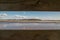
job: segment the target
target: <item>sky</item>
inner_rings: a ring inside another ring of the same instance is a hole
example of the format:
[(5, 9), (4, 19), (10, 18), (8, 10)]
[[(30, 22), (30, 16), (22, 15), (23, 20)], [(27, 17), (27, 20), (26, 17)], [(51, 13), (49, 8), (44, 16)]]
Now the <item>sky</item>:
[(55, 12), (51, 11), (0, 11), (0, 19), (36, 19), (49, 20), (60, 20), (60, 12), (57, 12), (53, 11)]

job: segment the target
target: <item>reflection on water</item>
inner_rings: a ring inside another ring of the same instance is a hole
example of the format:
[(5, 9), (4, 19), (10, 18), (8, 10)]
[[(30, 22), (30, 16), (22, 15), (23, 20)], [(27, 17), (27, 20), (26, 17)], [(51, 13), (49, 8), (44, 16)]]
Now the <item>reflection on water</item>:
[(60, 29), (60, 23), (1, 23), (0, 21), (0, 29)]

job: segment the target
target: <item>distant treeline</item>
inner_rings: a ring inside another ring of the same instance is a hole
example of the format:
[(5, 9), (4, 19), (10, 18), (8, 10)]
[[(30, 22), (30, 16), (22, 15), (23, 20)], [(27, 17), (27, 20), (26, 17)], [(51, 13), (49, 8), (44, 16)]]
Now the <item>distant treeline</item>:
[(0, 22), (33, 22), (42, 21), (40, 19), (0, 19)]
[(60, 20), (47, 20), (35, 19), (0, 19), (0, 22), (18, 22), (16, 23), (21, 22), (19, 23), (24, 22), (22, 23), (26, 22), (25, 23), (29, 22), (34, 23), (60, 23)]

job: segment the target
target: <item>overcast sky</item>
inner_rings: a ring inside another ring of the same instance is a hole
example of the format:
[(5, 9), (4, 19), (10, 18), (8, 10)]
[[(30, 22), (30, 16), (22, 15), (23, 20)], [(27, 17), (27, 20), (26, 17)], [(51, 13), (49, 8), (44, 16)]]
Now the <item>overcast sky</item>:
[(0, 11), (0, 19), (28, 19), (33, 18), (31, 19), (35, 18), (45, 20), (60, 20), (60, 12), (57, 12), (53, 11), (55, 12), (49, 11)]

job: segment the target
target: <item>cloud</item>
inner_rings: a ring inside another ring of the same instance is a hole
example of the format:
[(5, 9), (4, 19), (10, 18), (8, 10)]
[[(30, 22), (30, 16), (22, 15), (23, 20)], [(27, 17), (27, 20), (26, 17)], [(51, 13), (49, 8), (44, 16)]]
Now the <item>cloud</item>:
[(14, 18), (19, 19), (23, 19), (28, 18), (26, 16), (16, 15), (15, 14)]
[(40, 19), (40, 17), (28, 17), (28, 19)]
[(3, 16), (7, 16), (7, 14), (5, 13), (3, 14), (1, 15)]
[(60, 18), (57, 16), (58, 17), (54, 16), (49, 16), (45, 17), (41, 17), (42, 20), (60, 20)]
[(0, 14), (0, 18), (3, 18), (8, 16), (5, 12), (4, 14)]
[(20, 16), (18, 15), (13, 16), (16, 18), (20, 18)]
[(35, 19), (41, 19), (39, 17), (35, 17)]

